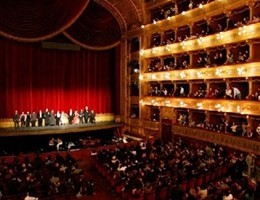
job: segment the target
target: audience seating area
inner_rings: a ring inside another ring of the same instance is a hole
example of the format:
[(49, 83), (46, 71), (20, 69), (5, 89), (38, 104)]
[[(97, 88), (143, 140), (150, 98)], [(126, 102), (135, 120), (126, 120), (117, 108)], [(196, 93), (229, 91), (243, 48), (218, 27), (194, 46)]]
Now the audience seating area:
[(245, 196), (252, 197), (256, 195), (256, 189), (257, 185), (255, 181), (243, 175), (244, 170), (246, 169), (245, 162), (245, 157), (243, 154), (239, 155), (227, 151), (223, 148), (216, 145), (199, 145), (195, 143), (192, 145), (185, 144), (181, 139), (174, 144), (170, 143), (165, 144), (159, 141), (153, 143), (147, 142), (142, 142), (129, 148), (117, 148), (98, 152), (96, 164), (97, 169), (111, 185), (112, 189), (124, 199), (152, 200), (159, 199), (171, 199), (175, 200), (184, 199), (223, 199), (228, 192), (236, 199), (245, 199)]

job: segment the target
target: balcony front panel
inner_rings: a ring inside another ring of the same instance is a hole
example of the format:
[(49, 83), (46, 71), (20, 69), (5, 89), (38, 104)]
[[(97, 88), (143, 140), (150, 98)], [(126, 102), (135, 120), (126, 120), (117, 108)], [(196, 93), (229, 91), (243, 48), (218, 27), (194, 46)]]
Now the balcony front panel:
[(236, 100), (214, 99), (198, 99), (186, 98), (164, 97), (154, 97), (146, 96), (148, 97), (143, 97), (141, 101), (141, 105), (156, 106), (163, 107), (161, 106), (167, 107), (182, 108), (191, 109), (202, 110), (232, 113), (238, 113), (244, 115), (260, 115), (260, 103), (258, 102), (252, 101)]
[(214, 143), (235, 149), (237, 149), (243, 151), (252, 152), (257, 155), (260, 155), (260, 142), (258, 141), (253, 140), (241, 137), (238, 137), (222, 133), (215, 132), (201, 129), (185, 127), (184, 126), (174, 125), (172, 129), (174, 135), (182, 136), (183, 137), (187, 137), (200, 140)]
[(253, 62), (249, 63), (242, 63), (231, 65), (225, 65), (218, 67), (205, 68), (195, 69), (191, 69), (177, 70), (158, 72), (152, 72), (140, 74), (139, 78), (142, 82), (159, 81), (181, 81), (194, 80), (201, 79), (199, 80), (212, 79), (218, 79), (237, 78), (246, 77), (244, 78), (252, 77), (256, 77), (260, 76), (260, 69), (259, 71), (260, 62)]

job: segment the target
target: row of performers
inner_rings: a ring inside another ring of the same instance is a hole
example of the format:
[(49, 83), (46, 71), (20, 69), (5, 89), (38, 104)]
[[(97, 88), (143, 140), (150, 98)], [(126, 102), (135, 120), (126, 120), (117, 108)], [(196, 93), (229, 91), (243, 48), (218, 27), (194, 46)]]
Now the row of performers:
[(58, 111), (55, 113), (53, 110), (49, 111), (47, 107), (44, 113), (41, 109), (38, 113), (34, 112), (30, 113), (31, 112), (24, 113), (23, 111), (21, 114), (16, 110), (13, 116), (14, 127), (31, 127), (29, 126), (35, 127), (36, 125), (36, 121), (39, 127), (43, 126), (51, 126), (58, 125), (73, 124), (90, 123), (94, 123), (96, 122), (94, 110), (89, 111), (88, 107), (86, 105), (85, 109), (81, 109), (79, 113), (76, 109), (74, 112), (71, 108), (66, 114), (63, 110), (62, 112)]

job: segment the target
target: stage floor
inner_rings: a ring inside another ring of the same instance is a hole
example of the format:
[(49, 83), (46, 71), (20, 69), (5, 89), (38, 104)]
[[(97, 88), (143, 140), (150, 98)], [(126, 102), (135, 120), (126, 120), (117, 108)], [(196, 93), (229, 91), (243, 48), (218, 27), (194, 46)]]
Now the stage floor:
[(108, 122), (96, 122), (98, 123), (90, 124), (92, 123), (85, 124), (69, 125), (53, 126), (33, 127), (22, 127), (16, 128), (12, 127), (8, 128), (0, 128), (0, 137), (22, 136), (37, 135), (44, 135), (59, 134), (74, 133), (81, 132), (85, 132), (99, 130), (114, 129), (122, 127), (123, 125), (122, 123)]

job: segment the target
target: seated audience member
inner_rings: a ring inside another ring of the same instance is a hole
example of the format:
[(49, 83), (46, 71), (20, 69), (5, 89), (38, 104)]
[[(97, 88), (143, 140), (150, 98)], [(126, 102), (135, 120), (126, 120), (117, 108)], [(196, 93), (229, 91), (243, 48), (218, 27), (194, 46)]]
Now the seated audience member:
[(231, 191), (226, 191), (224, 195), (223, 196), (223, 200), (234, 200), (233, 195), (232, 196)]
[(256, 136), (259, 140), (260, 138), (260, 124), (259, 124), (256, 129), (256, 134), (257, 134)]
[(231, 87), (227, 87), (226, 91), (225, 92), (226, 98), (231, 99), (229, 98), (233, 98), (232, 90)]
[(237, 127), (238, 127), (236, 123), (234, 122), (233, 122), (230, 128), (232, 133), (235, 135), (237, 134)]
[(14, 127), (16, 128), (19, 127), (20, 116), (19, 115), (17, 110), (16, 110), (13, 116)]
[(231, 88), (233, 89), (233, 98), (235, 99), (239, 99), (240, 100), (242, 98), (241, 93), (241, 91), (236, 87)]
[(242, 131), (242, 135), (243, 137), (246, 136), (247, 132), (247, 127), (248, 127), (246, 123), (244, 121), (241, 126)]
[(241, 53), (243, 52), (239, 52), (238, 58), (237, 62), (240, 63), (238, 62), (242, 63), (240, 62), (245, 62), (246, 60), (243, 54)]
[(249, 138), (253, 138), (254, 136), (254, 132), (252, 130), (247, 132), (247, 137)]
[(38, 200), (38, 198), (36, 197), (31, 196), (28, 192), (27, 195), (24, 199), (25, 200)]
[(180, 96), (183, 97), (185, 96), (185, 92), (184, 87), (180, 87)]
[(60, 146), (64, 143), (63, 142), (59, 137), (57, 140), (57, 145), (56, 146), (58, 152), (60, 150)]
[(50, 142), (49, 140), (49, 146), (52, 152), (55, 148), (56, 142), (56, 140), (54, 138), (51, 138)]
[(198, 190), (197, 195), (198, 199), (203, 200), (207, 198), (208, 196), (208, 190), (206, 185), (204, 184), (203, 183), (201, 187), (198, 187)]

